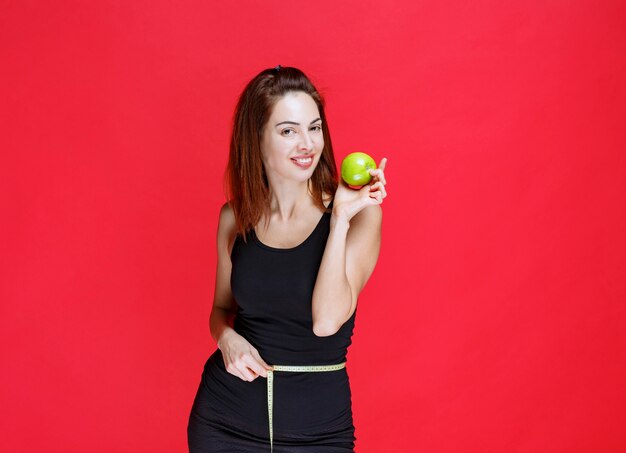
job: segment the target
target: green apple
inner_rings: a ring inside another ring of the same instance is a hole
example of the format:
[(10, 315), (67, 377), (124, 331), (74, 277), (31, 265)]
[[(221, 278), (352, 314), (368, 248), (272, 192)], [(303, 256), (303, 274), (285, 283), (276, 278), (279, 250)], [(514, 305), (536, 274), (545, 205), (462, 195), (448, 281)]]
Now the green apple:
[(350, 186), (361, 186), (369, 183), (372, 177), (369, 172), (370, 169), (376, 169), (377, 167), (373, 158), (365, 153), (359, 152), (355, 152), (347, 155), (343, 160), (341, 166), (341, 175), (343, 180)]

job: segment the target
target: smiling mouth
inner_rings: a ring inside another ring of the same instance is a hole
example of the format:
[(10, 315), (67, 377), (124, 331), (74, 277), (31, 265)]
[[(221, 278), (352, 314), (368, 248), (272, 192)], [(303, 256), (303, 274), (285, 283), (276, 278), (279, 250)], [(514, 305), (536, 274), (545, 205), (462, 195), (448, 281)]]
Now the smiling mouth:
[(314, 157), (311, 156), (304, 158), (291, 158), (292, 162), (297, 166), (300, 168), (305, 169), (309, 169), (313, 164), (313, 158)]

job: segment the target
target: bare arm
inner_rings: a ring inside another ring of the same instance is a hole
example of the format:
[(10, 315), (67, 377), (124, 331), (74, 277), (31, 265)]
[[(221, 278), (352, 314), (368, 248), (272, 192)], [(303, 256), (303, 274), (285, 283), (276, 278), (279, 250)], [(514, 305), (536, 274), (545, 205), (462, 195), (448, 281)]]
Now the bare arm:
[(246, 381), (251, 381), (260, 375), (266, 377), (266, 370), (271, 368), (260, 356), (257, 350), (244, 338), (234, 330), (233, 324), (236, 308), (236, 302), (233, 297), (230, 285), (230, 281), (232, 266), (230, 256), (236, 233), (236, 226), (234, 214), (231, 207), (227, 203), (221, 208), (217, 235), (217, 251), (218, 257), (213, 305), (209, 321), (211, 334), (222, 353), (227, 371), (232, 374)]
[(384, 169), (386, 165), (386, 157), (381, 162), (380, 168), (369, 172), (374, 176), (371, 183), (358, 190), (351, 189), (342, 181), (337, 189), (329, 233), (313, 293), (312, 307), (313, 327), (314, 333), (319, 336), (333, 335), (354, 314), (359, 294), (374, 270), (379, 254), (381, 242), (382, 212), (380, 205), (386, 196)]
[(334, 334), (351, 317), (355, 310), (359, 294), (372, 273), (379, 255), (381, 239), (382, 209), (375, 204), (360, 211), (351, 222), (335, 216), (331, 217), (331, 228), (314, 289), (313, 298), (313, 330), (316, 335), (325, 336)]
[(213, 338), (219, 346), (220, 340), (223, 334), (228, 331), (232, 330), (233, 321), (236, 308), (236, 303), (232, 295), (230, 285), (231, 266), (230, 255), (234, 241), (235, 227), (235, 220), (231, 210), (227, 204), (223, 204), (220, 213), (217, 235), (217, 262), (215, 283), (213, 305), (210, 317), (210, 331)]

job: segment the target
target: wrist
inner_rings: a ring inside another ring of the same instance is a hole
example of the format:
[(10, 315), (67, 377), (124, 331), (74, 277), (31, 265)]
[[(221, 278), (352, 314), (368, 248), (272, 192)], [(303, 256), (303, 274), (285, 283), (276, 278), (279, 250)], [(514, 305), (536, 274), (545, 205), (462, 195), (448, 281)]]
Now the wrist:
[(349, 229), (350, 223), (349, 219), (346, 216), (334, 211), (331, 213), (330, 226), (332, 228), (336, 228)]
[(232, 333), (235, 333), (234, 329), (230, 326), (226, 326), (219, 335), (217, 339), (216, 340), (217, 347), (221, 350), (224, 343), (230, 337)]

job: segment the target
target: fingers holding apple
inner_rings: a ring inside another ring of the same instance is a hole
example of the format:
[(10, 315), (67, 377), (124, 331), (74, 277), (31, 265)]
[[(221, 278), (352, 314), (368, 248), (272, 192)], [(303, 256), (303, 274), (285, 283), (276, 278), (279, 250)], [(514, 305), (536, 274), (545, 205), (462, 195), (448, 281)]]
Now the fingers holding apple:
[(381, 204), (383, 200), (383, 199), (386, 195), (386, 192), (384, 191), (384, 187), (378, 183), (376, 183), (376, 187), (374, 186), (369, 186), (369, 195), (370, 199), (374, 200), (374, 204)]
[(387, 190), (384, 186), (387, 184), (387, 180), (385, 177), (385, 168), (387, 165), (387, 158), (383, 157), (377, 169), (370, 169), (369, 172), (372, 177), (372, 182), (370, 185), (370, 195), (373, 195), (377, 199), (379, 193), (380, 195), (380, 201), (382, 204), (382, 199), (387, 196)]
[(378, 168), (370, 169), (369, 171), (370, 175), (374, 177), (374, 179), (377, 179), (383, 183), (383, 185), (386, 184), (386, 178), (385, 180), (384, 170), (386, 166), (387, 158), (383, 158)]
[(380, 205), (387, 194), (385, 186), (386, 182), (384, 171), (386, 165), (387, 159), (383, 158), (378, 169), (373, 159), (364, 153), (353, 153), (342, 160), (341, 171), (342, 177), (335, 196), (335, 204), (334, 213), (339, 217), (349, 220), (361, 210), (368, 205)]
[(377, 182), (370, 186), (369, 185), (370, 194), (368, 195), (376, 197), (380, 196), (380, 201), (387, 196), (387, 193), (383, 183), (381, 182)]

